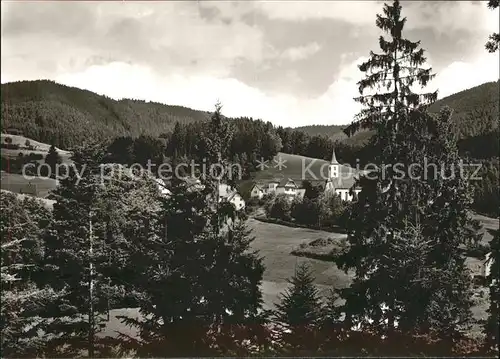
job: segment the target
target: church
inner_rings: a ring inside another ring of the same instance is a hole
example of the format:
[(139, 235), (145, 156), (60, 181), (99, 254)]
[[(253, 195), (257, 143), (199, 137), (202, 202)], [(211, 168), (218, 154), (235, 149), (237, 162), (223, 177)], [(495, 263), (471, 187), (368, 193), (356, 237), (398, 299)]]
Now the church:
[(331, 161), (328, 167), (328, 176), (325, 185), (325, 194), (336, 194), (344, 201), (352, 201), (362, 189), (358, 186), (354, 187), (357, 179), (359, 178), (359, 174), (357, 170), (349, 166), (346, 166), (338, 163), (335, 152), (335, 148), (333, 148)]

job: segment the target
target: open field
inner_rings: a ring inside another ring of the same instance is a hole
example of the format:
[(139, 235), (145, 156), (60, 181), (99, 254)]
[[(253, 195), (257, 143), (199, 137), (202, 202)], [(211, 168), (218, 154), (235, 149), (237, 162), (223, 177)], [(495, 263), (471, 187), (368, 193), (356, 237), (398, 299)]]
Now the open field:
[[(5, 144), (5, 140), (8, 136), (12, 141), (11, 143), (19, 146), (19, 149), (13, 149), (1, 148), (1, 153), (2, 157), (7, 158), (17, 158), (21, 155), (23, 156), (27, 156), (31, 154), (43, 156), (44, 159), (50, 148), (50, 144), (43, 143), (24, 136), (7, 134), (3, 133), (2, 132), (0, 142)], [(63, 150), (56, 147), (57, 152), (58, 152), (62, 159), (63, 163), (69, 163), (72, 153), (68, 151)], [(29, 141), (29, 145), (32, 147), (31, 149), (26, 146), (27, 141)], [(39, 160), (38, 163), (44, 163), (44, 160)]]
[(35, 186), (37, 192), (37, 196), (42, 198), (47, 197), (50, 191), (56, 188), (57, 184), (56, 180), (49, 178), (35, 177), (31, 179), (26, 178), (19, 174), (8, 173), (1, 171), (1, 189), (10, 191), (16, 193), (24, 192), (28, 192), (29, 184)]
[(348, 285), (350, 277), (338, 269), (334, 263), (313, 259), (294, 256), (290, 253), (302, 244), (310, 242), (319, 238), (330, 238), (334, 237), (340, 239), (346, 235), (301, 228), (293, 228), (280, 225), (261, 222), (254, 219), (248, 219), (248, 226), (253, 230), (252, 235), (256, 238), (252, 244), (252, 248), (258, 250), (263, 258), (265, 269), (263, 280), (263, 290), (266, 307), (273, 307), (275, 302), (278, 301), (278, 294), (287, 287), (287, 280), (293, 275), (297, 264), (303, 262), (308, 263), (311, 269), (322, 294), (326, 294), (332, 287), (339, 288)]
[[(24, 136), (19, 135), (15, 135), (2, 133), (0, 135), (1, 143), (5, 143), (5, 138), (10, 137), (13, 141), (10, 143), (19, 145), (20, 149), (26, 147), (26, 141), (29, 140), (29, 145), (33, 147), (35, 151), (48, 152), (50, 147), (50, 144), (40, 142)], [(70, 152), (60, 149), (56, 147), (57, 151), (62, 155), (69, 155)]]
[[(293, 274), (297, 264), (303, 262), (308, 263), (316, 279), (316, 283), (321, 295), (326, 295), (330, 289), (348, 286), (352, 278), (352, 273), (346, 274), (337, 268), (334, 263), (310, 258), (293, 256), (291, 252), (302, 244), (306, 244), (322, 238), (336, 239), (340, 242), (345, 235), (341, 234), (298, 228), (293, 228), (276, 224), (260, 222), (254, 219), (249, 219), (247, 223), (253, 231), (254, 240), (252, 244), (252, 248), (259, 251), (265, 266), (265, 271), (263, 277), (262, 289), (265, 309), (274, 308), (279, 299), (279, 295), (288, 287), (287, 281)], [(124, 327), (116, 317), (120, 315), (127, 315), (135, 317), (139, 315), (138, 310), (133, 308), (125, 308), (111, 311), (110, 320), (103, 335), (109, 335), (116, 336), (116, 331), (124, 331), (129, 334), (135, 333), (132, 329)], [(488, 305), (488, 293), (486, 288), (480, 287), (476, 288), (475, 305), (472, 309), (474, 318), (478, 321), (485, 319)], [(470, 333), (474, 336), (480, 335), (482, 325), (475, 323)]]
[[(2, 157), (9, 158), (19, 158), (21, 153), (23, 157), (31, 154), (35, 155), (39, 155), (43, 156), (43, 159), (37, 161), (40, 163), (44, 163), (44, 160), (48, 152), (40, 150), (31, 150), (23, 148), (17, 149), (11, 149), (1, 148), (1, 153)], [(59, 152), (63, 163), (71, 162), (71, 153), (64, 151), (63, 153)]]

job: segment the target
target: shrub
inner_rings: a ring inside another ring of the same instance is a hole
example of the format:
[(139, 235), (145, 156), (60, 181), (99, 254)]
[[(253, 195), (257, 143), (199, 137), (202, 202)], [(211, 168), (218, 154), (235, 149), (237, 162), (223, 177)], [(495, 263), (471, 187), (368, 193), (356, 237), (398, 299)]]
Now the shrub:
[(6, 143), (1, 143), (1, 147), (7, 149), (11, 149), (15, 150), (19, 149), (19, 145), (18, 144)]
[(285, 195), (281, 195), (276, 196), (273, 201), (266, 203), (265, 210), (268, 217), (280, 219), (287, 221), (291, 219), (290, 216), (291, 204)]

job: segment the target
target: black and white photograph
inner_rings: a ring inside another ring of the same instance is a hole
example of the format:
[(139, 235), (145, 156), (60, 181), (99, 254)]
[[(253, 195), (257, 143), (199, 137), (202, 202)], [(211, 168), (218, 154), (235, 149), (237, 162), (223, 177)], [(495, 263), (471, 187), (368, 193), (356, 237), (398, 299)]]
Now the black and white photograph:
[(259, 0), (99, 1), (1, 0), (1, 358), (229, 358), (499, 357), (500, 168), (500, 1), (308, 0)]

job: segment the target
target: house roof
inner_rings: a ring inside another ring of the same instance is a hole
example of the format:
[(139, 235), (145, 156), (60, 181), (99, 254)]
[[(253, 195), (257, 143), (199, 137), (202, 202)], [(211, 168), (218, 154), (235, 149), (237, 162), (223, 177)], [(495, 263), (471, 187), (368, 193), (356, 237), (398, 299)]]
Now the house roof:
[(241, 195), (236, 191), (235, 190), (232, 194), (227, 197), (227, 200), (230, 201), (234, 198), (238, 196), (241, 197)]
[(287, 179), (284, 178), (280, 180), (278, 186), (280, 187), (284, 187), (291, 182), (293, 187), (297, 187), (297, 186), (293, 180), (289, 178)]
[(264, 191), (263, 190), (262, 186), (258, 184), (255, 184), (253, 185), (251, 190), (254, 190), (252, 189), (256, 188), (260, 191)]
[(164, 180), (160, 178), (156, 178), (155, 180), (158, 186), (158, 188), (161, 194), (166, 195), (171, 195), (171, 191), (167, 188), (167, 185)]
[(225, 184), (220, 184), (219, 187), (219, 194), (220, 198), (224, 198), (228, 200), (229, 201), (237, 195), (239, 195), (238, 191), (234, 188), (229, 185)]

